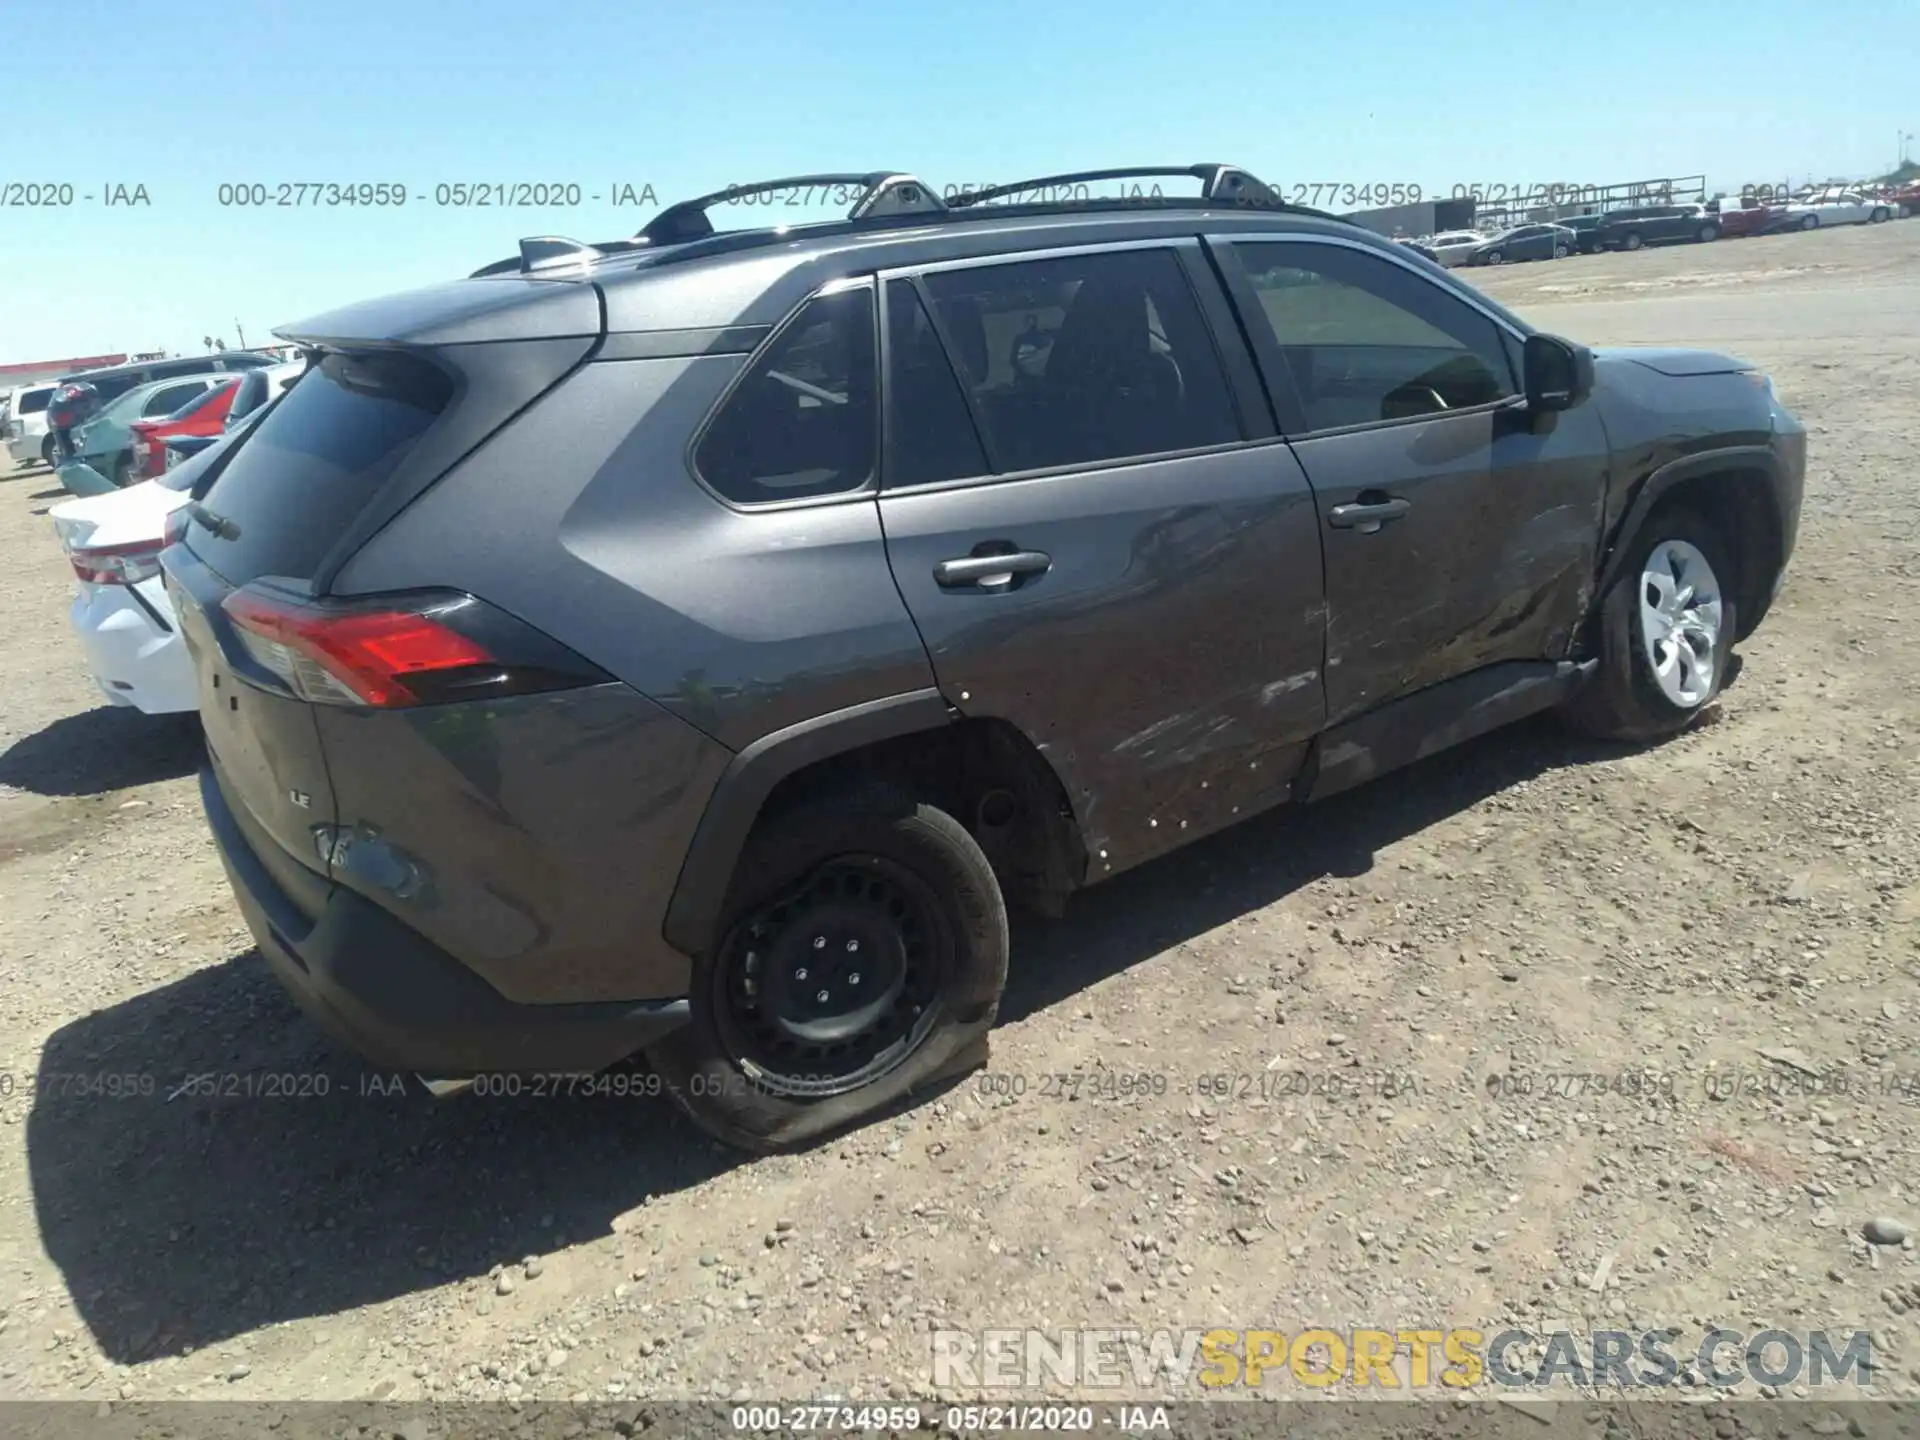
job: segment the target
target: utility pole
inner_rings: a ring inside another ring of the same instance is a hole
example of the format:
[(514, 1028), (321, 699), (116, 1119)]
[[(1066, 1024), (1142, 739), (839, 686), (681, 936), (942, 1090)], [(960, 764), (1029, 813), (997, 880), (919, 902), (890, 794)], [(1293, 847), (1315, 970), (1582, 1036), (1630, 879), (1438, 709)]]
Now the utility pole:
[(244, 336), (244, 331), (236, 316), (236, 332), (239, 338), (239, 343), (242, 350), (246, 349), (246, 342)]

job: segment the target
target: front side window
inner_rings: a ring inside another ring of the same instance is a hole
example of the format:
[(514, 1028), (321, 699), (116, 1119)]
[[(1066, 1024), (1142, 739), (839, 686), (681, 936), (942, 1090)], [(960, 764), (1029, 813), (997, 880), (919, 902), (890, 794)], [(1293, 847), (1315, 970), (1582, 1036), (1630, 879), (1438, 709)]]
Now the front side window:
[(23, 392), (18, 398), (15, 413), (21, 416), (44, 412), (54, 392), (52, 388)]
[(1238, 441), (1241, 437), (1231, 396), (1205, 321), (1174, 251), (1143, 248), (933, 272), (924, 281), (996, 471), (1013, 472), (1178, 452)]
[(1504, 400), (1517, 393), (1513, 368), (1498, 326), (1488, 317), (1424, 277), (1386, 259), (1344, 246), (1295, 242), (1245, 242), (1234, 245), (1299, 398), (1307, 432), (1434, 415)]
[(695, 448), (694, 465), (701, 478), (726, 500), (746, 504), (805, 498), (858, 490), (874, 477), (877, 421), (874, 300), (869, 286), (814, 297), (774, 338), (731, 390)]

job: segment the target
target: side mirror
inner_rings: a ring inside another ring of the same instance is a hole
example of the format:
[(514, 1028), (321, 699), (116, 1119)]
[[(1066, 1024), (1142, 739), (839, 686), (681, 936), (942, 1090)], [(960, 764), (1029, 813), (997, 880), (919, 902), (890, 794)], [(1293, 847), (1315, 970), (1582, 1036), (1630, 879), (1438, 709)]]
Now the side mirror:
[(1595, 380), (1592, 350), (1559, 337), (1545, 334), (1534, 334), (1525, 339), (1523, 353), (1524, 387), (1529, 408), (1538, 411), (1555, 411), (1571, 409), (1583, 403), (1590, 395)]

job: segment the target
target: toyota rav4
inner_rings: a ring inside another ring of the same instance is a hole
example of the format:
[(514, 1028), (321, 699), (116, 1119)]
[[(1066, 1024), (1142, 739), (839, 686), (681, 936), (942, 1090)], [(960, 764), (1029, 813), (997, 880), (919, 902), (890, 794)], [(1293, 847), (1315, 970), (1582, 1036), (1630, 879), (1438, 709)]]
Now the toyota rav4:
[[(210, 758), (201, 793), (234, 890), (267, 963), (316, 1019), (373, 1060), (452, 1085), (497, 1071), (595, 1073), (639, 1054), (703, 1127), (753, 1150), (800, 1145), (981, 1061), (1008, 967), (1008, 901), (1058, 914), (1067, 895), (1275, 805), (1310, 803), (1528, 714), (1554, 708), (1587, 733), (1648, 743), (1683, 729), (1710, 704), (1780, 588), (1800, 513), (1806, 437), (1762, 373), (1701, 351), (1589, 348), (1542, 332), (1407, 248), (1336, 218), (1285, 204), (1244, 170), (1220, 165), (1092, 172), (1067, 181), (1191, 175), (1197, 198), (1025, 204), (1031, 181), (949, 201), (907, 174), (808, 175), (674, 204), (634, 238), (595, 246), (544, 237), (465, 279), (341, 309), (278, 332), (310, 352), (312, 369), (198, 478), (162, 560), (195, 669)], [(850, 214), (821, 223), (717, 232), (708, 213), (731, 202), (805, 192), (850, 200)]]

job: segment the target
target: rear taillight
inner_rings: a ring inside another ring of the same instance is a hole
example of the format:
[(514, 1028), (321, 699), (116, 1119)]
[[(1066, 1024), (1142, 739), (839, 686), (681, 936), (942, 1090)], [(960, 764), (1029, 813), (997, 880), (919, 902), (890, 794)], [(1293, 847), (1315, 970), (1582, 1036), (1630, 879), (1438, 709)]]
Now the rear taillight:
[(74, 572), (82, 582), (101, 585), (130, 585), (153, 578), (160, 573), (158, 558), (165, 541), (149, 540), (114, 546), (78, 547), (69, 552)]
[(312, 602), (257, 583), (232, 592), (221, 605), (250, 656), (301, 698), (315, 703), (392, 708), (537, 692), (603, 682), (611, 677), (543, 635), (470, 596), (453, 592), (387, 597), (377, 601)]

